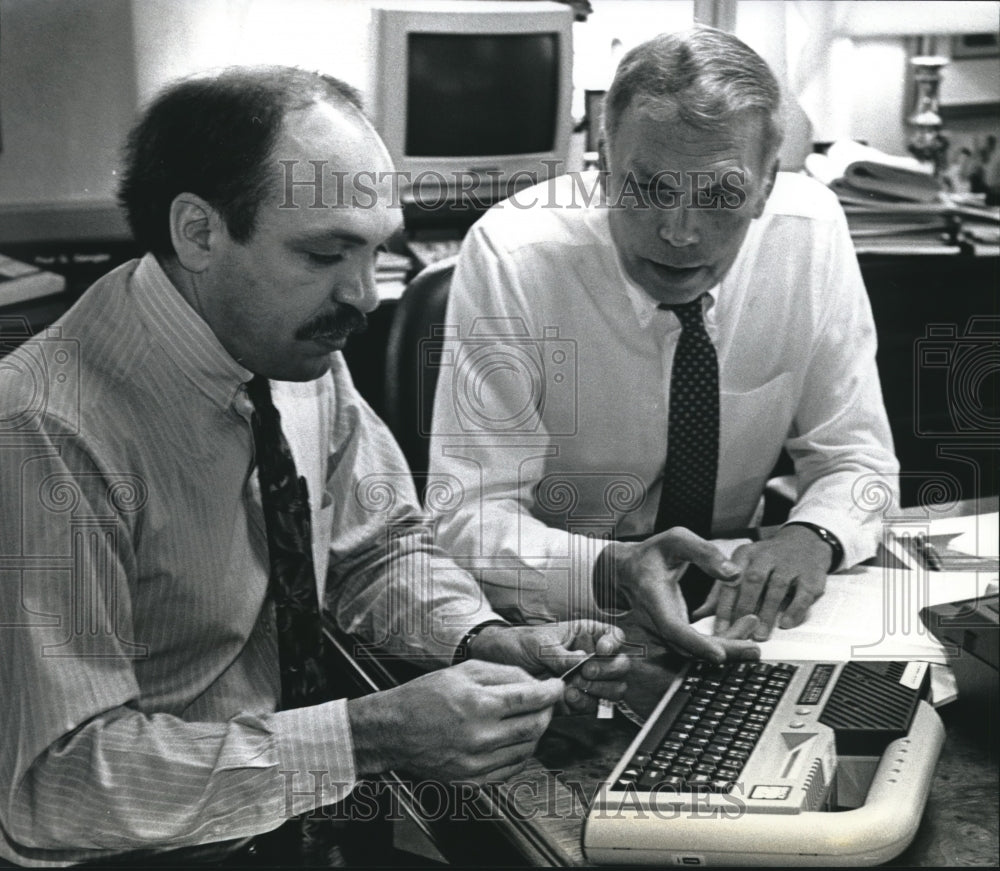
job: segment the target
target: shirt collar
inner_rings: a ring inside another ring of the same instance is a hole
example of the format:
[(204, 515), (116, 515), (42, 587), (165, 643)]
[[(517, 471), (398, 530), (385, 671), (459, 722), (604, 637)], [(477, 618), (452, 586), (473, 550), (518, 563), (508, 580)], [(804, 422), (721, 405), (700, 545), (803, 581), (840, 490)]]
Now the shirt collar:
[(131, 290), (146, 324), (155, 339), (182, 373), (209, 398), (223, 408), (229, 408), (242, 385), (253, 377), (253, 373), (235, 361), (223, 347), (209, 326), (188, 303), (172, 283), (154, 256), (147, 253), (141, 260), (132, 277)]
[[(661, 310), (657, 301), (631, 279), (624, 266), (617, 248), (611, 243), (616, 265), (622, 281), (622, 285), (629, 300), (641, 328), (645, 329), (650, 325)], [(714, 326), (714, 312), (719, 292), (720, 284), (716, 284), (702, 295), (706, 327)]]

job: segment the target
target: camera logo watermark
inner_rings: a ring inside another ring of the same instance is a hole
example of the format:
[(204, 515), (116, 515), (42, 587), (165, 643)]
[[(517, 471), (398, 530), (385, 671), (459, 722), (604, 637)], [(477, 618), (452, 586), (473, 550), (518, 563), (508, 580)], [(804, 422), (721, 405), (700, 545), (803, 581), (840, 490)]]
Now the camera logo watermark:
[(1000, 429), (1000, 318), (992, 316), (975, 316), (970, 318), (961, 333), (956, 324), (931, 324), (927, 326), (926, 335), (915, 342), (914, 423), (916, 435), (929, 438), (970, 441), (995, 438)]
[[(30, 326), (22, 319), (0, 318), (0, 375), (3, 379), (4, 405), (0, 415), (0, 445), (50, 439), (74, 435), (79, 431), (80, 415), (80, 350), (78, 340), (64, 337), (60, 327), (50, 327), (31, 341), (23, 341), (31, 335)], [(58, 419), (58, 427), (51, 426), (53, 415)]]
[[(577, 433), (577, 395), (578, 389), (577, 348), (575, 340), (561, 337), (558, 327), (544, 327), (539, 335), (532, 335), (523, 319), (484, 317), (474, 320), (468, 336), (462, 337), (459, 326), (445, 325), (420, 342), (420, 395), (426, 399), (436, 388), (450, 394), (456, 417), (454, 423), (442, 422), (435, 434), (496, 436), (537, 433), (543, 430), (552, 436), (569, 436)], [(421, 435), (431, 436), (431, 420), (421, 420)]]

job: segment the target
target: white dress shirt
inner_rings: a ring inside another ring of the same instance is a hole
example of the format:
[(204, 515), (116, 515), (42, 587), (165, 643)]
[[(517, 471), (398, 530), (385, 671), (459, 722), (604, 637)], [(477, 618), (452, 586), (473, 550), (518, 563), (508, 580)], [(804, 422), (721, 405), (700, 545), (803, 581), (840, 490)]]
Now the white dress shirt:
[[(180, 848), (247, 837), (276, 827), (289, 817), (344, 798), (355, 785), (353, 745), (345, 700), (275, 712), (281, 694), (273, 606), (267, 595), (269, 566), (245, 384), (252, 374), (232, 359), (151, 257), (123, 265), (92, 287), (54, 329), (0, 361), (0, 686), (0, 857), (24, 865), (61, 865), (144, 849)], [(446, 665), (467, 628), (497, 616), (485, 606), (481, 589), (434, 548), (401, 453), (385, 426), (359, 397), (339, 353), (328, 376), (301, 384), (271, 382), (286, 437), (309, 490), (318, 591), (340, 626), (393, 652)]]
[[(494, 207), (471, 229), (462, 246), (449, 297), (445, 350), (440, 354), (430, 462), (432, 477), (462, 497), (438, 512), (440, 543), (476, 571), (494, 605), (540, 619), (593, 613), (592, 570), (608, 537), (650, 533), (656, 513), (669, 437), (667, 422), (672, 360), (681, 324), (626, 276), (610, 237), (607, 208), (586, 198), (597, 177), (562, 177)], [(803, 176), (780, 173), (763, 215), (752, 224), (732, 270), (705, 297), (705, 326), (717, 350), (720, 372), (720, 448), (713, 523), (714, 536), (745, 528), (755, 521), (766, 482), (784, 446), (795, 462), (799, 496), (790, 518), (825, 526), (841, 540), (846, 568), (875, 554), (883, 500), (895, 498), (898, 471), (875, 363), (876, 336), (871, 310), (842, 211), (830, 190)]]

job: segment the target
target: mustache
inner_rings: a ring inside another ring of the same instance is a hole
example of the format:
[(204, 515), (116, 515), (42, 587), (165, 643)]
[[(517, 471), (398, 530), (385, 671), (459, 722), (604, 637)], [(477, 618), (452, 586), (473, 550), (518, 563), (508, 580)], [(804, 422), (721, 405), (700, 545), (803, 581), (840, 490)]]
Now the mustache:
[(335, 312), (319, 316), (303, 325), (295, 334), (295, 339), (306, 340), (324, 337), (346, 337), (354, 333), (362, 332), (367, 328), (368, 323), (366, 315), (351, 305), (341, 304)]

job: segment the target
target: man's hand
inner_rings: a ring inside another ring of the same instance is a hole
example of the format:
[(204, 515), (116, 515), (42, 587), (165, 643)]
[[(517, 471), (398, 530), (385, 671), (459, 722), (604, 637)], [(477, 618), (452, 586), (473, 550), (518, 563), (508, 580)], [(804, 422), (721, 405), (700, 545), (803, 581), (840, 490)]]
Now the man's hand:
[(831, 547), (807, 528), (793, 525), (781, 528), (772, 538), (740, 547), (732, 556), (740, 571), (739, 583), (735, 585), (716, 585), (705, 604), (694, 616), (709, 614), (714, 609), (716, 614), (714, 632), (724, 635), (734, 621), (748, 614), (757, 614), (760, 622), (753, 637), (759, 641), (768, 639), (780, 614), (780, 628), (792, 628), (803, 622), (813, 602), (823, 594), (831, 558)]
[(540, 680), (518, 667), (473, 660), (421, 676), (399, 687), (348, 701), (348, 712), (354, 745), (355, 765), (359, 776), (397, 769), (415, 778), (483, 783), (489, 780), (504, 780), (522, 770), (552, 718), (554, 706), (563, 699), (564, 685), (558, 678)]
[[(690, 660), (673, 649), (666, 649), (660, 641), (634, 622), (632, 613), (622, 618), (621, 625), (630, 649), (643, 652), (641, 656), (630, 657), (632, 661), (625, 701), (632, 710), (644, 717), (648, 716), (660, 701), (679, 671)], [(727, 640), (749, 639), (757, 625), (757, 617), (750, 615), (735, 622), (727, 631)], [(760, 648), (754, 644), (728, 651), (731, 659), (757, 660), (760, 655)]]
[(713, 544), (678, 526), (638, 543), (612, 542), (602, 552), (596, 572), (614, 572), (616, 591), (628, 601), (632, 620), (654, 637), (691, 655), (718, 663), (728, 658), (745, 658), (754, 656), (758, 651), (754, 643), (741, 637), (733, 638), (722, 632), (715, 637), (703, 635), (691, 626), (679, 581), (689, 563), (694, 563), (710, 576), (725, 581), (735, 581), (740, 572), (740, 566), (730, 561)]
[(515, 627), (490, 626), (478, 634), (469, 649), (472, 657), (519, 666), (537, 677), (559, 676), (592, 654), (597, 654), (569, 679), (564, 698), (567, 707), (571, 712), (586, 713), (595, 710), (600, 698), (617, 701), (623, 698), (626, 690), (625, 678), (630, 666), (629, 658), (622, 651), (624, 636), (620, 630), (597, 621), (580, 620), (574, 621)]

